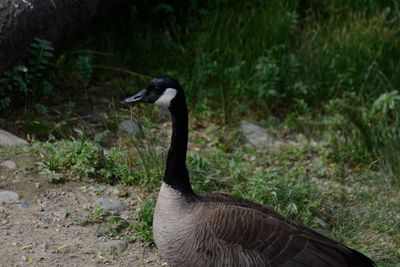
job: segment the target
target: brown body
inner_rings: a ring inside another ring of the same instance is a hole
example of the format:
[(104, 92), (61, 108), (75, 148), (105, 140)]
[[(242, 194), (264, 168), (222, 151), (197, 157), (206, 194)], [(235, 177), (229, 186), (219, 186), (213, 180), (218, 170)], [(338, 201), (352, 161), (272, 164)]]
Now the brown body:
[(365, 266), (363, 265), (349, 265), (348, 258), (357, 252), (314, 231), (286, 219), (273, 210), (247, 200), (224, 194), (208, 194), (189, 201), (186, 197), (163, 182), (158, 198), (154, 218), (154, 238), (161, 255), (171, 266), (188, 266), (192, 267), (215, 266), (236, 266), (245, 267), (268, 266), (309, 266), (322, 267)]

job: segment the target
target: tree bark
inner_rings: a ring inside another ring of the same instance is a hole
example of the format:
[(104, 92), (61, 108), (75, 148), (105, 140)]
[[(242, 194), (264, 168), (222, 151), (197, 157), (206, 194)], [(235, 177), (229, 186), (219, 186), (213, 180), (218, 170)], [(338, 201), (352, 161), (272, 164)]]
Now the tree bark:
[(0, 73), (11, 66), (23, 63), (29, 52), (30, 45), (35, 37), (52, 41), (56, 49), (62, 48), (66, 43), (75, 37), (84, 29), (84, 26), (96, 16), (104, 16), (116, 9), (128, 4), (130, 0), (0, 0)]

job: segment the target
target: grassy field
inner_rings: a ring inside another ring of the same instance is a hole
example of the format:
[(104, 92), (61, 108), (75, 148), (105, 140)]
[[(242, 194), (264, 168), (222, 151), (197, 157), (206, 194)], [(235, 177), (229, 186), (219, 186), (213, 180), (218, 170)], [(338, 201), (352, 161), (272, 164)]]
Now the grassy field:
[[(25, 102), (25, 112), (12, 115), (22, 132), (41, 140), (32, 146), (32, 152), (43, 155), (39, 162), (39, 171), (50, 183), (77, 179), (96, 179), (100, 182), (119, 182), (140, 187), (148, 195), (140, 218), (141, 222), (136, 228), (146, 241), (151, 242), (151, 215), (164, 164), (165, 150), (168, 140), (164, 121), (159, 118), (157, 108), (120, 109), (117, 104), (123, 97), (137, 91), (152, 77), (161, 74), (176, 77), (185, 89), (190, 107), (191, 133), (188, 163), (196, 192), (222, 191), (242, 196), (273, 207), (288, 217), (322, 232), (372, 257), (381, 266), (399, 266), (400, 258), (400, 99), (400, 5), (394, 0), (376, 1), (372, 0), (306, 1), (213, 1), (205, 5), (192, 4), (138, 4), (116, 16), (96, 22), (89, 33), (85, 33), (75, 46), (58, 57), (53, 57), (50, 44), (38, 41), (33, 51), (47, 51), (45, 60), (36, 58), (49, 75), (39, 79), (36, 70), (19, 68), (6, 75), (0, 85), (23, 92), (25, 82), (37, 91), (34, 100)], [(258, 151), (247, 145), (238, 128), (241, 117), (251, 120), (276, 133), (283, 144), (278, 150)], [(133, 137), (116, 134), (117, 125), (125, 118), (132, 118), (141, 123), (141, 134)], [(100, 130), (89, 123), (83, 123), (83, 113), (91, 109), (104, 115), (107, 121)], [(0, 100), (0, 108), (7, 103)], [(49, 134), (55, 136), (46, 141)]]

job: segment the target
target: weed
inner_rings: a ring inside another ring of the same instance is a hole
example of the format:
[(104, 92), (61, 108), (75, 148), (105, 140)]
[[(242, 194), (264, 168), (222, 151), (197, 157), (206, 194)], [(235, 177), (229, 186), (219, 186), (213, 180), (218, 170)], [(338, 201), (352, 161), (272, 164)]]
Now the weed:
[(26, 66), (20, 65), (8, 70), (4, 71), (3, 75), (3, 79), (0, 80), (0, 105), (0, 110), (6, 109), (11, 102), (13, 96), (25, 99), (25, 107), (29, 108), (32, 104), (36, 104), (44, 98), (51, 96), (54, 90), (54, 85), (47, 79), (52, 71), (52, 67), (54, 54), (54, 49), (52, 43), (46, 40), (35, 38), (31, 45), (30, 51), (31, 57), (30, 64)]
[(135, 223), (133, 226), (136, 231), (136, 232), (141, 240), (148, 243), (152, 243), (153, 241), (153, 231), (152, 233), (153, 225), (153, 217), (155, 206), (155, 202), (153, 201), (144, 201), (146, 202), (142, 203), (141, 207), (138, 211), (137, 214), (139, 218), (139, 222)]
[(113, 148), (107, 152), (97, 143), (88, 140), (81, 134), (79, 139), (75, 140), (64, 140), (55, 142), (51, 140), (45, 143), (34, 143), (34, 149), (41, 154), (43, 159), (39, 164), (40, 173), (47, 177), (50, 182), (59, 182), (67, 180), (83, 180), (89, 178), (95, 178), (102, 179), (109, 182), (117, 180), (121, 180), (126, 183), (130, 183), (135, 180), (133, 173), (127, 166), (124, 153), (121, 149)]

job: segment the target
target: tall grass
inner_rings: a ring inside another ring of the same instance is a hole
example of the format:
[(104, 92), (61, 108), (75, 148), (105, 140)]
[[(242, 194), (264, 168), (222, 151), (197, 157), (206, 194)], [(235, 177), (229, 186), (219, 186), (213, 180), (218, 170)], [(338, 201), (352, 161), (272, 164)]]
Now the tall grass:
[[(342, 118), (332, 146), (337, 146), (341, 152), (332, 158), (344, 159), (354, 165), (362, 163), (374, 168), (378, 165), (398, 176), (400, 152), (396, 149), (398, 137), (398, 101), (394, 100), (390, 112), (373, 112), (375, 100), (400, 88), (400, 7), (396, 1), (366, 1), (362, 0), (352, 1), (283, 1), (274, 0), (270, 1), (231, 1), (227, 4), (219, 4), (201, 14), (187, 27), (183, 18), (165, 21), (163, 27), (151, 21), (142, 21), (145, 15), (140, 13), (130, 17), (128, 30), (123, 40), (116, 38), (115, 30), (106, 33), (107, 46), (115, 55), (102, 63), (113, 64), (150, 76), (165, 74), (178, 78), (186, 89), (191, 109), (200, 117), (204, 115), (217, 117), (225, 124), (235, 123), (237, 117), (247, 114), (263, 119), (272, 114), (283, 121), (285, 117), (294, 118), (306, 114), (311, 117), (336, 116), (338, 112)], [(142, 87), (143, 80), (138, 82), (130, 77), (117, 85), (123, 88), (132, 88), (132, 83)], [(335, 103), (341, 103), (342, 107), (335, 111)], [(337, 130), (336, 126), (324, 130)]]

